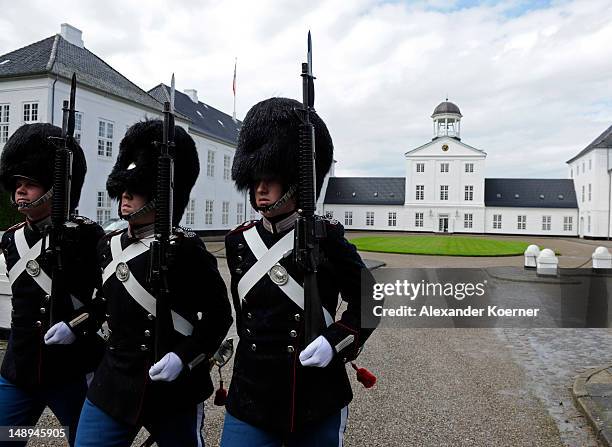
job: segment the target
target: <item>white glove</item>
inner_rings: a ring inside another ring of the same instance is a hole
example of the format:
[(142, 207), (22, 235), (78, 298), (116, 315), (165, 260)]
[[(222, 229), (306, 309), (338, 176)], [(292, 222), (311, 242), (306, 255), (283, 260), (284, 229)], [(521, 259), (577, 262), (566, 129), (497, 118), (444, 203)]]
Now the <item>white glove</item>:
[(180, 358), (174, 352), (170, 352), (152, 366), (149, 370), (149, 375), (152, 380), (157, 381), (164, 381), (169, 382), (175, 380), (183, 369), (183, 364)]
[(63, 322), (59, 322), (54, 325), (45, 333), (44, 337), (44, 341), (46, 345), (58, 344), (65, 345), (72, 344), (76, 340), (76, 336), (67, 324)]
[(300, 353), (299, 358), (302, 365), (305, 366), (324, 367), (328, 365), (332, 359), (334, 354), (331, 346), (324, 336), (319, 336), (312, 342)]

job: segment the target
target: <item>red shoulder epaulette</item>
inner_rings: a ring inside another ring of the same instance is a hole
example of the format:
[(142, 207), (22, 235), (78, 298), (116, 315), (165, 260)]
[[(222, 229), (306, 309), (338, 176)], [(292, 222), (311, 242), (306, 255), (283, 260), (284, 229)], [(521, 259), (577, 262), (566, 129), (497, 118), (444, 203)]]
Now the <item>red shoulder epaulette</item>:
[(258, 221), (259, 220), (249, 220), (237, 226), (231, 230), (230, 230), (228, 234), (231, 234), (241, 232), (246, 230), (254, 226)]
[(7, 232), (10, 231), (16, 230), (20, 228), (26, 224), (26, 222), (24, 221), (19, 223), (18, 223), (14, 225), (6, 230)]

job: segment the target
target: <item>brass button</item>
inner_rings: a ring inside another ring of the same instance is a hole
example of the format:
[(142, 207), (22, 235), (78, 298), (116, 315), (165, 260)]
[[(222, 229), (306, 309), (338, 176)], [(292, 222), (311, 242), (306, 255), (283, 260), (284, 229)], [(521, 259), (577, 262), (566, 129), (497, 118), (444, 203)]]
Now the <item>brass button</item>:
[(105, 316), (106, 319), (110, 318), (110, 314), (106, 313)]
[(288, 346), (287, 347), (287, 352), (289, 353), (293, 353), (295, 350), (294, 346), (290, 345)]
[(42, 322), (41, 321), (37, 321), (33, 324), (37, 327), (41, 327), (42, 326)]
[(236, 274), (241, 275), (242, 273), (242, 269), (238, 268), (236, 268), (235, 271)]
[(149, 320), (153, 320), (154, 318), (154, 316), (153, 315), (149, 313), (147, 316), (147, 317)]
[(242, 261), (243, 259), (244, 258), (240, 255), (238, 255), (237, 258), (238, 261)]
[(251, 334), (251, 330), (247, 328), (245, 331), (248, 336), (252, 335)]
[(237, 245), (237, 249), (240, 250), (244, 249), (244, 244), (240, 243)]
[(141, 351), (148, 351), (148, 349), (149, 349), (147, 345), (143, 344), (140, 347)]
[(256, 351), (256, 344), (252, 344), (251, 346), (251, 350), (254, 351)]
[(297, 337), (297, 332), (295, 330), (291, 330), (290, 333), (290, 337), (294, 338)]
[(151, 335), (150, 329), (149, 331), (148, 329), (144, 331), (144, 336), (146, 337), (150, 337)]
[(295, 314), (294, 316), (294, 320), (298, 322), (302, 319), (301, 318), (300, 314)]
[(50, 298), (50, 295), (48, 294), (46, 294), (44, 298), (45, 303), (46, 302), (49, 302)]
[(249, 320), (253, 318), (252, 314), (251, 312), (247, 312), (246, 316)]
[(46, 312), (46, 308), (42, 307), (40, 309), (40, 313), (43, 314), (47, 313)]

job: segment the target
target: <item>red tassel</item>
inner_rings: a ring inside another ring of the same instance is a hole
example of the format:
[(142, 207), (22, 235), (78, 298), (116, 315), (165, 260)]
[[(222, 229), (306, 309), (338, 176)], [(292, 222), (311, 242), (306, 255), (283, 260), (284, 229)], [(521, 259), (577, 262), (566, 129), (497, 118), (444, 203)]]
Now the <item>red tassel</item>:
[(358, 368), (354, 362), (351, 362), (351, 365), (356, 372), (356, 376), (358, 381), (363, 384), (366, 389), (374, 386), (377, 380), (376, 376), (369, 371), (365, 368)]
[(220, 385), (219, 389), (216, 390), (214, 401), (214, 405), (219, 406), (224, 406), (226, 402), (227, 396), (227, 391), (223, 386), (223, 381), (220, 381)]

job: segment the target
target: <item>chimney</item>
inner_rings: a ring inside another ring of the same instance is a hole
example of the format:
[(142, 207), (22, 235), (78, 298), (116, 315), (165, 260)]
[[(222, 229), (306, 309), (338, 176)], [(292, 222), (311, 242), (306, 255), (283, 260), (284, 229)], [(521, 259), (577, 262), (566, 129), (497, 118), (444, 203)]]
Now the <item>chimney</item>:
[(186, 89), (188, 90), (184, 90), (184, 92), (193, 102), (197, 104), (198, 102), (197, 90), (193, 89)]
[(84, 47), (84, 43), (82, 39), (82, 31), (74, 27), (67, 23), (63, 23), (61, 26), (61, 36), (70, 43), (79, 47), (82, 48)]

